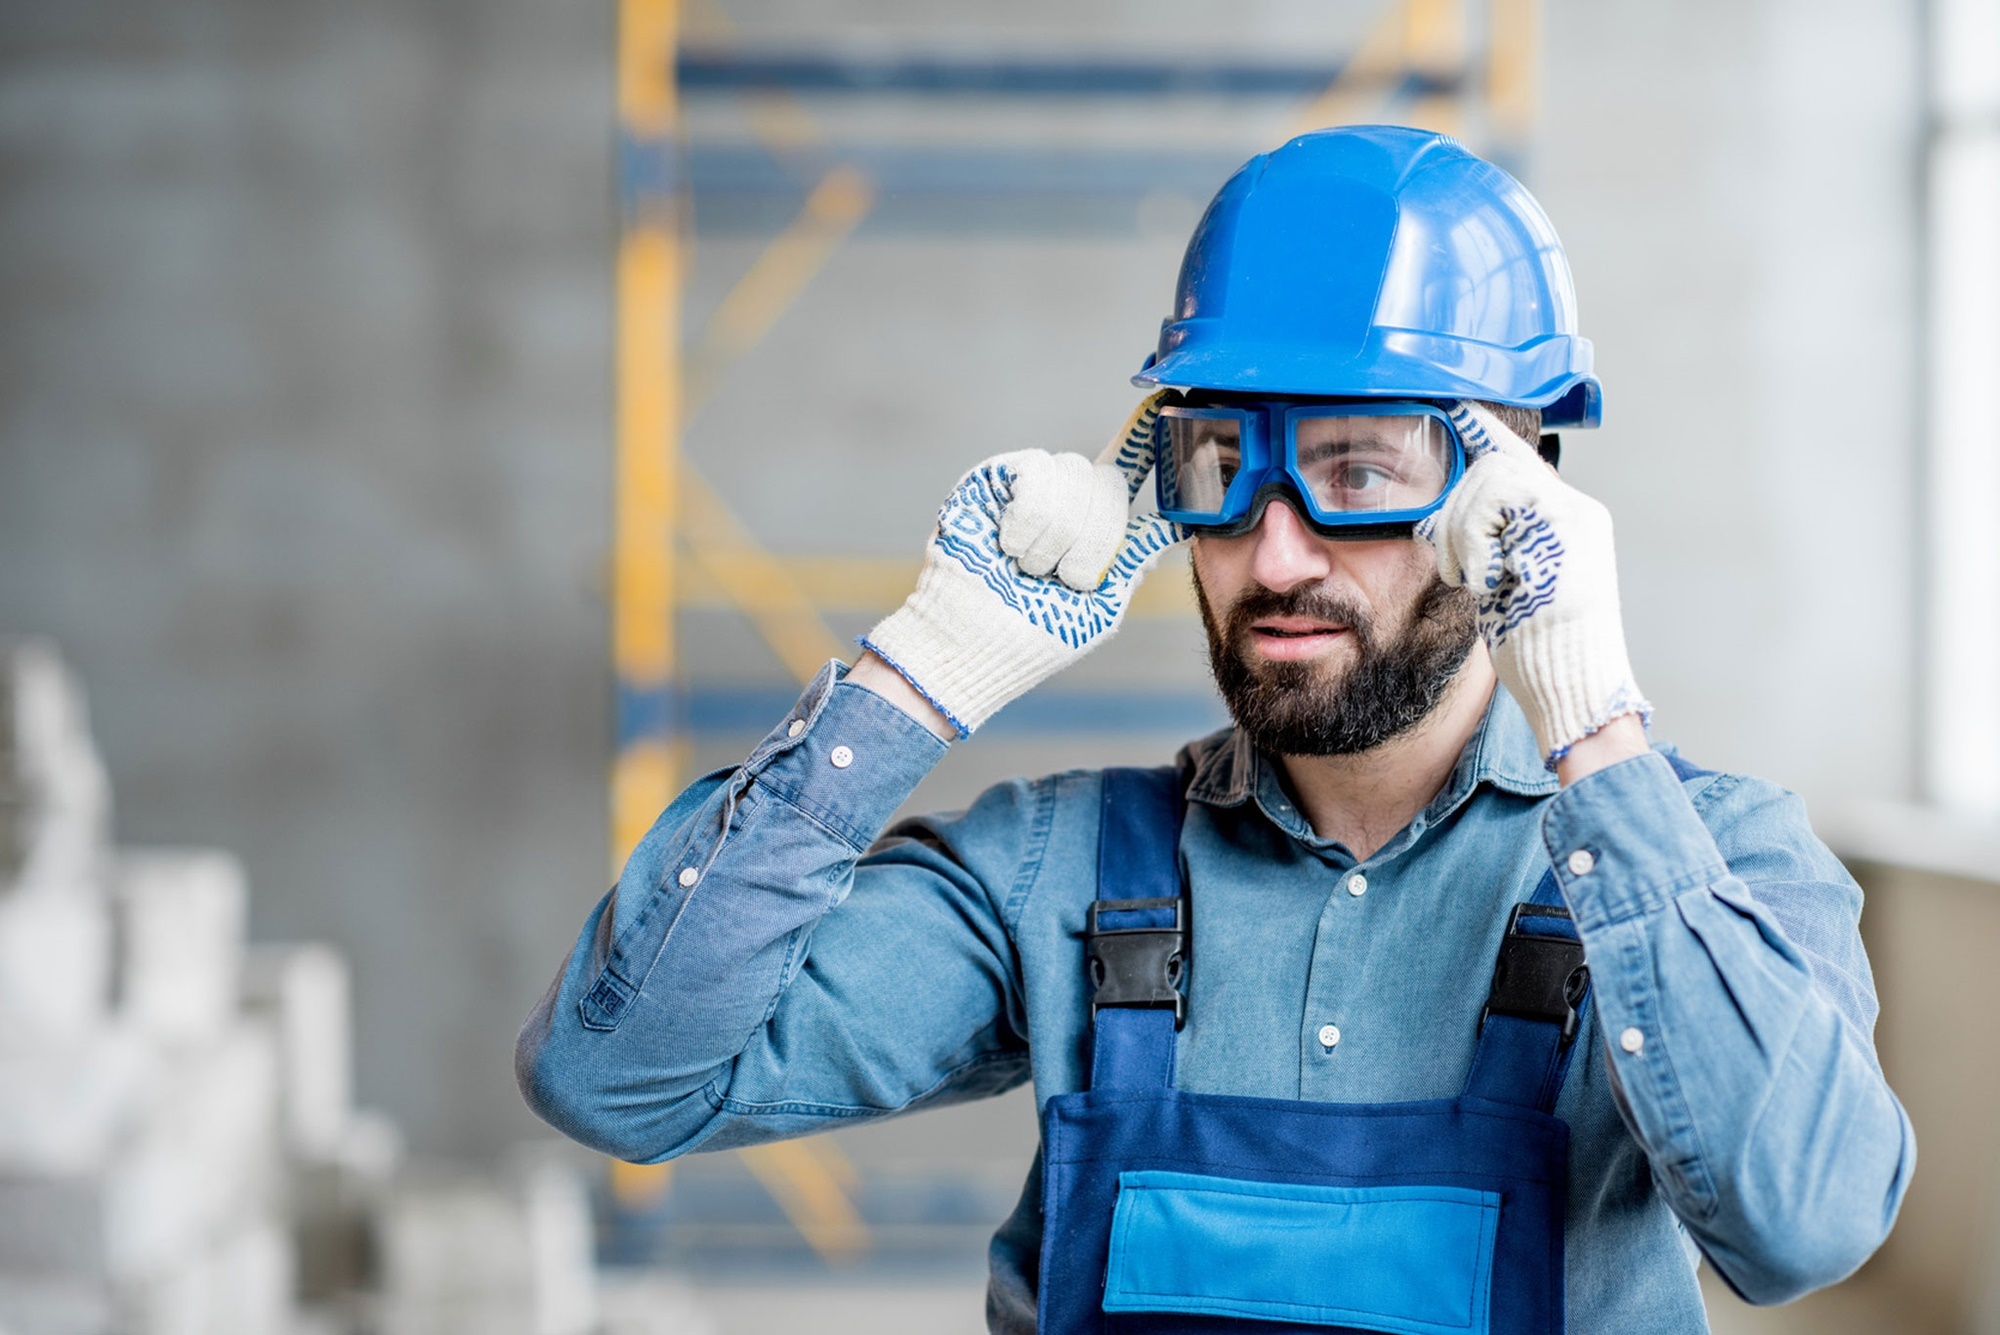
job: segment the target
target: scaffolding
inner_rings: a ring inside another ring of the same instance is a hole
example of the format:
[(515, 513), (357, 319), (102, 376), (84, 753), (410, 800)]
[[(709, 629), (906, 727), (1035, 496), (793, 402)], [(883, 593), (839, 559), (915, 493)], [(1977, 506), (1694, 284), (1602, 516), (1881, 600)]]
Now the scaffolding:
[[(1290, 132), (1386, 119), (1451, 133), (1518, 173), (1524, 169), (1538, 111), (1539, 0), (1391, 0), (1347, 57), (1282, 61), (966, 55), (918, 51), (770, 49), (743, 44), (713, 1), (699, 14), (702, 42), (683, 42), (680, 0), (621, 0), (617, 72), (622, 226), (617, 257), (616, 482), (611, 643), (617, 702), (617, 750), (611, 777), (611, 855), (616, 868), (684, 782), (691, 737), (778, 715), (788, 704), (685, 678), (676, 631), (683, 610), (738, 611), (799, 684), (845, 648), (827, 625), (828, 612), (889, 611), (915, 582), (915, 560), (779, 554), (769, 550), (682, 454), (682, 433), (735, 365), (768, 334), (834, 255), (869, 221), (902, 229), (959, 229), (1010, 220), (1009, 199), (1033, 200), (1033, 212), (1126, 218), (1162, 185), (1205, 199), (1241, 160), (1232, 148), (1017, 151), (839, 141), (825, 133), (805, 101), (853, 96), (908, 99), (913, 107), (968, 98), (1120, 104), (1188, 97), (1256, 100), (1286, 110)], [(744, 1162), (815, 1250), (834, 1261), (867, 1251), (870, 1231), (854, 1204), (855, 1171), (829, 1139), (821, 1137), (744, 1152)], [(681, 309), (691, 243), (712, 197), (726, 216), (788, 219), (691, 340), (683, 337)], [(1092, 701), (1066, 710), (1056, 697), (1014, 716), (1071, 733), (1181, 719), (1173, 700)], [(681, 99), (721, 95), (746, 98), (754, 146), (705, 145), (689, 134)], [(658, 1203), (670, 1180), (664, 1166), (613, 1165), (613, 1199), (636, 1211)], [(1191, 615), (1185, 582), (1157, 580), (1144, 584), (1129, 614), (1136, 619)]]

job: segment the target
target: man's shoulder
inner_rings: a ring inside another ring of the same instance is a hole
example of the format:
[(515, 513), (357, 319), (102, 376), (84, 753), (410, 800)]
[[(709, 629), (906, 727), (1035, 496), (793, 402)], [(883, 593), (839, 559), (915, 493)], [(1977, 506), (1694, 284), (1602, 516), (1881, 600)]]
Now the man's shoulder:
[(1150, 764), (1142, 757), (1125, 766), (1076, 767), (1033, 775), (1011, 776), (992, 782), (961, 807), (906, 813), (893, 823), (884, 839), (910, 834), (915, 829), (939, 830), (953, 827), (1046, 826), (1061, 817), (1065, 822), (1085, 815), (1094, 826), (1101, 806), (1105, 773), (1113, 769), (1155, 770), (1164, 779), (1178, 784), (1183, 794), (1201, 778), (1226, 780), (1234, 755), (1234, 729), (1227, 727), (1187, 743), (1170, 755), (1162, 754)]
[(1770, 779), (1748, 773), (1712, 768), (1684, 755), (1671, 743), (1656, 743), (1653, 751), (1666, 759), (1733, 871), (1746, 877), (1754, 867), (1785, 879), (1850, 881), (1845, 868), (1814, 831), (1805, 802), (1797, 793)]
[(1795, 793), (1774, 781), (1748, 773), (1716, 768), (1686, 755), (1673, 742), (1661, 741), (1652, 744), (1652, 751), (1667, 762), (1698, 811), (1705, 814), (1776, 805), (1796, 805), (1803, 817), (1803, 802)]
[(1163, 777), (1176, 776), (1184, 791), (1199, 779), (1226, 781), (1240, 757), (1235, 727), (1225, 727), (1185, 743), (1171, 754), (1160, 753), (1157, 759), (1136, 758), (1124, 764), (1073, 768), (1049, 772), (1034, 777), (1022, 776), (1003, 779), (983, 791), (972, 806), (991, 801), (1013, 805), (1029, 794), (1043, 794), (1044, 800), (1095, 801), (1100, 797), (1105, 775), (1112, 770), (1137, 770), (1158, 772)]

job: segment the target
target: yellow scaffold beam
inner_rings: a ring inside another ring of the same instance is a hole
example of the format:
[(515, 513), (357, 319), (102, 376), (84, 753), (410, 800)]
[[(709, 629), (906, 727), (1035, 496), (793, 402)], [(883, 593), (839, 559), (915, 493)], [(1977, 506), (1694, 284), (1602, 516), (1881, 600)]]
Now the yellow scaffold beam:
[[(625, 184), (616, 266), (614, 505), (611, 563), (611, 654), (618, 701), (618, 742), (610, 780), (610, 849), (613, 875), (677, 788), (683, 744), (670, 730), (671, 713), (657, 704), (670, 698), (676, 678), (675, 609), (677, 586), (674, 521), (678, 507), (680, 402), (679, 350), (683, 249), (672, 159), (676, 120), (675, 63), (678, 0), (619, 0), (616, 95)], [(660, 1196), (670, 1182), (668, 1166), (612, 1163), (609, 1176), (614, 1198), (627, 1209)]]
[[(1411, 72), (1430, 79), (1447, 80), (1464, 73), (1466, 63), (1465, 0), (1403, 0), (1406, 19), (1404, 47), (1406, 65)], [(1399, 119), (1410, 125), (1456, 136), (1463, 133), (1461, 96), (1454, 93), (1431, 93), (1418, 98)]]
[[(623, 219), (616, 263), (617, 321), (611, 650), (620, 703), (619, 745), (611, 780), (613, 866), (618, 866), (678, 789), (687, 744), (673, 729), (676, 662), (677, 544), (687, 543), (705, 573), (749, 613), (793, 672), (807, 675), (830, 655), (831, 636), (813, 608), (714, 494), (686, 471), (679, 448), (682, 425), (691, 412), (683, 397), (680, 310), (686, 262), (677, 162), (676, 51), (679, 0), (619, 0), (617, 107), (625, 156)], [(857, 173), (839, 168), (819, 184), (798, 222), (759, 260), (712, 320), (697, 355), (698, 384), (704, 397), (730, 363), (755, 344), (872, 205), (872, 191)], [(811, 1245), (829, 1260), (845, 1260), (866, 1251), (870, 1234), (847, 1194), (857, 1183), (851, 1166), (832, 1141), (816, 1139), (744, 1152), (744, 1161)], [(656, 1203), (671, 1185), (671, 1165), (611, 1164), (612, 1197), (629, 1210)]]
[(825, 1135), (747, 1148), (738, 1152), (742, 1161), (777, 1202), (808, 1243), (828, 1262), (853, 1261), (866, 1252), (871, 1242), (869, 1230), (848, 1196), (858, 1184), (858, 1174), (836, 1144)]
[(698, 413), (715, 391), (724, 373), (761, 341), (873, 207), (874, 191), (867, 179), (853, 167), (839, 166), (828, 171), (812, 191), (794, 222), (773, 240), (723, 300), (705, 326), (699, 344), (688, 354), (689, 417)]
[(679, 505), (679, 433), (682, 410), (679, 356), (682, 273), (679, 204), (669, 157), (676, 127), (675, 63), (677, 0), (619, 0), (617, 111), (626, 152), (667, 161), (624, 173), (628, 180), (616, 266), (615, 442), (611, 649), (622, 714), (610, 794), (612, 863), (617, 867), (676, 790), (682, 742), (666, 728), (672, 714), (657, 703), (670, 698), (676, 680), (674, 523)]
[(1396, 0), (1379, 16), (1355, 51), (1328, 86), (1300, 112), (1291, 130), (1295, 134), (1369, 119), (1389, 89), (1391, 77), (1402, 69), (1407, 24), (1401, 0)]
[[(769, 245), (724, 298), (704, 328), (700, 342), (689, 355), (690, 417), (707, 401), (729, 369), (761, 341), (871, 210), (875, 193), (866, 178), (848, 166), (829, 170), (806, 200), (797, 219)], [(842, 655), (844, 647), (825, 624), (814, 601), (799, 586), (791, 566), (769, 555), (716, 491), (691, 469), (686, 469), (681, 516), (684, 540), (707, 582), (749, 617), (762, 638), (797, 680), (805, 683), (829, 658)]]
[[(1293, 133), (1376, 119), (1403, 75), (1416, 75), (1444, 81), (1463, 75), (1467, 61), (1466, 0), (1395, 0), (1379, 15), (1356, 50), (1327, 88), (1302, 110), (1293, 125)], [(1423, 95), (1393, 117), (1399, 122), (1455, 135), (1462, 132), (1462, 98), (1447, 92)]]
[(691, 470), (685, 476), (684, 534), (704, 587), (684, 579), (681, 589), (700, 588), (706, 593), (720, 593), (722, 602), (744, 613), (793, 677), (803, 685), (831, 658), (851, 656), (822, 619), (817, 603), (804, 591), (797, 577), (798, 563), (781, 561), (761, 546), (705, 481)]
[(1511, 149), (1518, 150), (1526, 145), (1535, 130), (1539, 114), (1541, 20), (1539, 0), (1491, 0), (1489, 15), (1486, 89), (1489, 120), (1498, 139)]

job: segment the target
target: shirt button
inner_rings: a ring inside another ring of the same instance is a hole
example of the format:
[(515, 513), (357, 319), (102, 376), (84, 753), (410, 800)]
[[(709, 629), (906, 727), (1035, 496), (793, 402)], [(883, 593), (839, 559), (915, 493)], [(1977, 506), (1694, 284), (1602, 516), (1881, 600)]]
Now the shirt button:
[(700, 872), (695, 867), (687, 867), (680, 871), (677, 878), (679, 885), (684, 888), (692, 888), (699, 879)]
[(1355, 873), (1348, 878), (1346, 885), (1349, 895), (1359, 897), (1365, 894), (1368, 888), (1368, 883), (1365, 876), (1359, 873)]
[(1340, 1032), (1336, 1025), (1330, 1024), (1325, 1024), (1318, 1030), (1317, 1037), (1320, 1044), (1329, 1050), (1337, 1046), (1340, 1039)]
[(830, 762), (834, 767), (842, 769), (849, 767), (854, 759), (854, 752), (844, 744), (833, 748), (829, 755)]
[(1645, 1037), (1642, 1031), (1636, 1027), (1626, 1027), (1619, 1036), (1620, 1047), (1628, 1054), (1637, 1054), (1641, 1052), (1645, 1043)]
[(804, 730), (806, 725), (802, 719), (794, 719), (789, 725), (787, 729), (787, 736), (795, 738), (801, 734)]
[(1572, 875), (1581, 877), (1590, 874), (1596, 863), (1593, 855), (1588, 849), (1577, 849), (1568, 855), (1567, 866)]

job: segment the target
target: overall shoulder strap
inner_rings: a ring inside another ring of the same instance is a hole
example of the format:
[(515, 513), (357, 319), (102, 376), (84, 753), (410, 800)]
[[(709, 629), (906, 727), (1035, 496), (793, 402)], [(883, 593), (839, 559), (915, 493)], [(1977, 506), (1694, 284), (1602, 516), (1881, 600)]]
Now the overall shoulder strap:
[(1181, 776), (1173, 766), (1147, 769), (1115, 768), (1103, 771), (1097, 897), (1089, 908), (1085, 937), (1086, 966), (1093, 989), (1092, 1088), (1158, 1088), (1172, 1085), (1175, 1035), (1185, 1011), (1179, 986), (1189, 950), (1188, 907), (1180, 872), (1179, 837), (1186, 807)]
[(1513, 908), (1496, 963), (1491, 993), (1481, 1016), (1481, 1028), (1464, 1094), (1552, 1113), (1565, 1078), (1584, 1011), (1588, 1008), (1589, 978), (1581, 940), (1564, 903), (1554, 871), (1546, 871), (1529, 899)]

